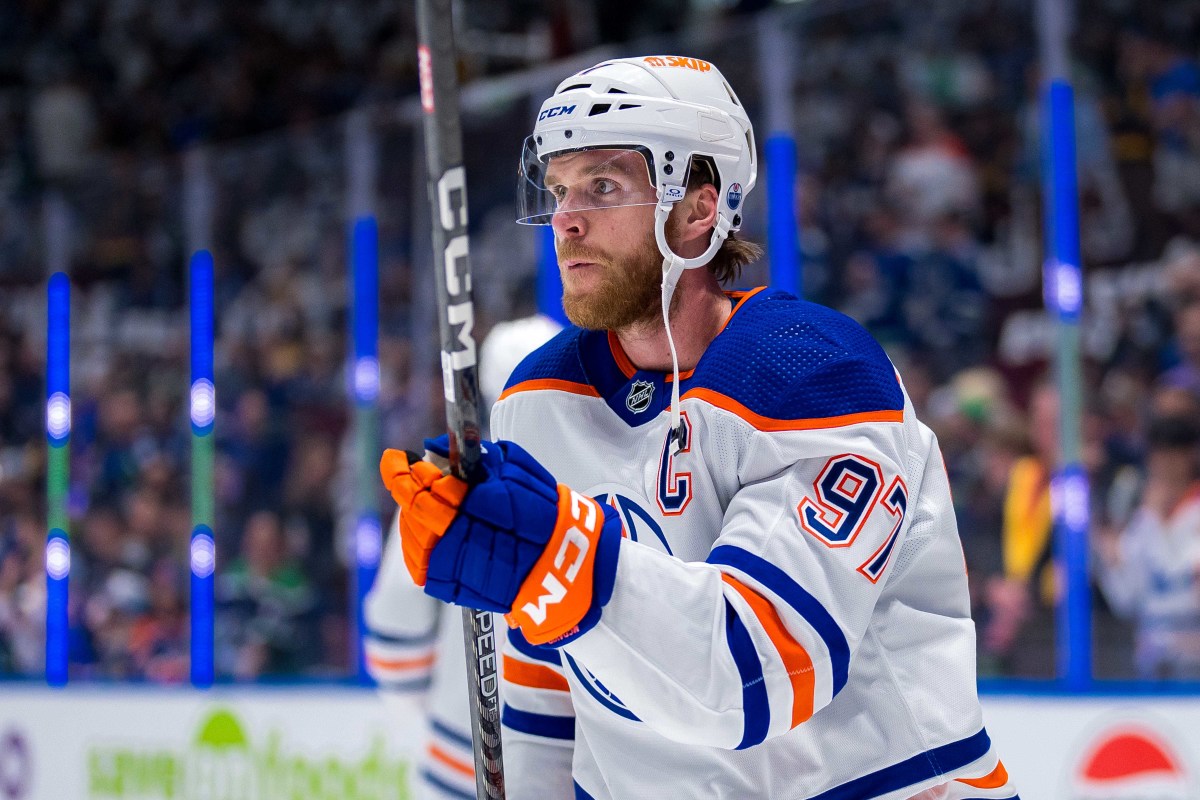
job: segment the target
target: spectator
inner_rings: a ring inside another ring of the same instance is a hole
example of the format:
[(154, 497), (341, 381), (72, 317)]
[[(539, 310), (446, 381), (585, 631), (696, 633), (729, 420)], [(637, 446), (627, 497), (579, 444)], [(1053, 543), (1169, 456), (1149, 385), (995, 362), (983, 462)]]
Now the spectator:
[(84, 612), (86, 625), (90, 638), (89, 645), (99, 674), (110, 678), (130, 680), (139, 676), (131, 648), (131, 636), (135, 621), (148, 609), (148, 580), (140, 571), (122, 567), (108, 571), (87, 596)]
[(51, 80), (34, 96), (30, 113), (34, 144), (40, 177), (47, 182), (65, 186), (80, 180), (89, 165), (98, 126), (92, 98), (81, 83), (64, 74)]
[(25, 548), (12, 539), (0, 539), (0, 674), (35, 676), (41, 672), (44, 664), (44, 574)]
[(987, 586), (988, 604), (993, 613), (989, 623), (981, 632), (985, 648), (993, 653), (1009, 674), (1051, 676), (1054, 660), (1046, 658), (1053, 650), (1052, 610), (1056, 597), (1053, 571), (1052, 514), (1050, 499), (1050, 477), (1058, 461), (1058, 394), (1052, 386), (1044, 384), (1035, 389), (1030, 401), (1029, 422), (1032, 451), (1014, 462), (1008, 476), (1003, 515), (1002, 546), (1004, 578)]
[(169, 559), (163, 559), (156, 562), (151, 570), (148, 591), (148, 609), (133, 623), (129, 644), (135, 672), (138, 676), (160, 683), (181, 683), (187, 678), (189, 662), (188, 640), (189, 634), (182, 575), (178, 565)]
[(1135, 662), (1138, 674), (1146, 678), (1200, 678), (1200, 460), (1200, 431), (1194, 417), (1162, 417), (1150, 423), (1144, 485), (1140, 505), (1121, 534), (1098, 537), (1101, 585), (1114, 610), (1137, 621)]
[(1160, 380), (1163, 385), (1188, 390), (1200, 399), (1200, 302), (1192, 302), (1180, 309), (1175, 315), (1175, 342), (1179, 363), (1164, 372)]
[(311, 585), (297, 562), (288, 552), (281, 521), (274, 511), (262, 510), (251, 514), (245, 524), (240, 555), (218, 576), (216, 587), (219, 641), (217, 648), (217, 671), (243, 680), (261, 677), (300, 674), (320, 656), (312, 652), (311, 645), (317, 639), (313, 624), (316, 601)]
[(929, 235), (935, 222), (947, 215), (957, 215), (970, 219), (976, 216), (980, 208), (979, 184), (971, 155), (960, 138), (949, 129), (940, 110), (929, 101), (913, 97), (906, 108), (907, 141), (895, 155), (888, 173), (887, 193), (894, 206), (904, 211), (906, 225), (913, 231)]

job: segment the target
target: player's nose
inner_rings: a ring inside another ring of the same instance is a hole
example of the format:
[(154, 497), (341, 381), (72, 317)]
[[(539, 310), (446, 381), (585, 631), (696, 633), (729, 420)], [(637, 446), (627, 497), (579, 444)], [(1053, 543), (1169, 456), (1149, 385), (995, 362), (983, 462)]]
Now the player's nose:
[(585, 215), (577, 211), (561, 208), (553, 213), (551, 222), (556, 238), (562, 239), (582, 237), (586, 231), (586, 222)]

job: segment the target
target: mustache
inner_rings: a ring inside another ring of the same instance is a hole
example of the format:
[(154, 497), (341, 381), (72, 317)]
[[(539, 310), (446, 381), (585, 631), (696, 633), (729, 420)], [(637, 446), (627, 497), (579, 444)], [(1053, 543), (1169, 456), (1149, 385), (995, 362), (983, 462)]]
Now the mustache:
[(571, 260), (598, 262), (607, 260), (607, 254), (600, 250), (588, 246), (576, 241), (568, 240), (556, 242), (556, 251), (557, 257), (560, 262)]

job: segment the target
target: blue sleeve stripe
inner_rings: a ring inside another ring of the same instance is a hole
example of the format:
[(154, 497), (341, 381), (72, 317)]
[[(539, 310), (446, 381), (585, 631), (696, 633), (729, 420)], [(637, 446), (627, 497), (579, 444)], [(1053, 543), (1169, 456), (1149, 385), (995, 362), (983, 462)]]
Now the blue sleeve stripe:
[(382, 690), (393, 692), (400, 694), (413, 694), (429, 690), (432, 680), (430, 676), (425, 677), (409, 680), (382, 680), (376, 679), (377, 686)]
[(476, 795), (474, 792), (468, 793), (450, 784), (437, 776), (431, 771), (427, 769), (423, 769), (420, 774), (423, 780), (430, 786), (446, 797), (453, 798), (456, 800), (476, 800)]
[(562, 665), (559, 653), (556, 649), (530, 644), (519, 629), (508, 629), (508, 640), (519, 653), (528, 658), (550, 664), (561, 669)]
[(434, 644), (437, 634), (436, 629), (421, 635), (404, 635), (384, 633), (372, 628), (367, 627), (364, 631), (364, 637), (369, 638), (381, 643), (406, 647), (428, 646)]
[(990, 740), (984, 728), (973, 735), (917, 754), (901, 762), (888, 766), (839, 785), (811, 798), (811, 800), (859, 800), (866, 797), (882, 797), (966, 766), (984, 756), (991, 748)]
[(464, 734), (450, 727), (436, 718), (430, 717), (430, 724), (431, 730), (440, 737), (466, 750), (473, 750), (473, 743), (470, 734)]
[(564, 740), (575, 740), (575, 717), (565, 717), (526, 712), (505, 704), (503, 708), (501, 721), (504, 726), (518, 732), (549, 738)]
[(830, 655), (834, 697), (847, 683), (850, 655), (849, 645), (838, 624), (821, 603), (781, 569), (762, 558), (736, 546), (722, 545), (712, 549), (707, 559), (708, 563), (733, 567), (751, 577), (778, 596), (806, 620), (824, 642)]
[(727, 627), (726, 633), (728, 644), (742, 682), (743, 694), (744, 735), (736, 749), (743, 749), (762, 743), (767, 736), (770, 720), (770, 712), (767, 692), (760, 659), (751, 637), (731, 605), (726, 601)]
[(573, 782), (574, 790), (574, 796), (575, 800), (596, 800), (592, 796), (583, 789), (577, 782)]

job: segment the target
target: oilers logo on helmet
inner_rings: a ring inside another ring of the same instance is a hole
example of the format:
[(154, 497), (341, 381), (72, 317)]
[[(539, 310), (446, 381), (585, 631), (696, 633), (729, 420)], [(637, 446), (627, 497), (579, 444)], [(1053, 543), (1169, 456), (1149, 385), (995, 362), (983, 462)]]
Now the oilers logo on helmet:
[(743, 192), (741, 184), (735, 182), (728, 189), (726, 201), (730, 209), (736, 210), (740, 204)]

